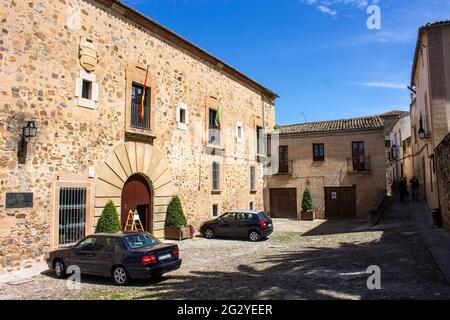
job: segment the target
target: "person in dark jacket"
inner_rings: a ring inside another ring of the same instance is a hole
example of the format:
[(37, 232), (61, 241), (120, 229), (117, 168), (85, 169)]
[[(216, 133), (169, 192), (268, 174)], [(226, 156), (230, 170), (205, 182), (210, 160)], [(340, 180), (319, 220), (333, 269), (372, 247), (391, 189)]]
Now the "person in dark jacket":
[(418, 201), (419, 192), (420, 184), (417, 178), (414, 176), (410, 181), (412, 191), (412, 195), (413, 201)]
[(403, 202), (405, 201), (405, 197), (407, 196), (407, 181), (405, 177), (404, 177), (400, 180), (399, 185), (400, 201)]

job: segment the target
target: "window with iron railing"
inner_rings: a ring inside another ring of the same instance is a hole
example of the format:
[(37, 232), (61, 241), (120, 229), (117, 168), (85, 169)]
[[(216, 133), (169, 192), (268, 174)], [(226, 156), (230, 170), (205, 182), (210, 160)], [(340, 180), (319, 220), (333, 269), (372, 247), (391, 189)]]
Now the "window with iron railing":
[(209, 109), (209, 113), (208, 140), (209, 144), (218, 145), (220, 145), (220, 127), (216, 124), (217, 110), (213, 109)]
[(220, 189), (220, 164), (217, 162), (213, 162), (212, 165), (212, 190), (215, 191), (219, 191)]
[(256, 167), (252, 166), (250, 168), (250, 190), (252, 191), (256, 191)]
[(150, 130), (150, 103), (151, 89), (147, 86), (144, 98), (143, 110), (141, 110), (142, 96), (144, 93), (144, 86), (133, 82), (132, 84), (131, 97), (131, 110), (130, 127), (134, 128), (146, 130)]
[(59, 234), (58, 241), (59, 245), (69, 245), (77, 242), (85, 236), (86, 214), (86, 188), (60, 188), (59, 197), (59, 219), (58, 223), (59, 227)]

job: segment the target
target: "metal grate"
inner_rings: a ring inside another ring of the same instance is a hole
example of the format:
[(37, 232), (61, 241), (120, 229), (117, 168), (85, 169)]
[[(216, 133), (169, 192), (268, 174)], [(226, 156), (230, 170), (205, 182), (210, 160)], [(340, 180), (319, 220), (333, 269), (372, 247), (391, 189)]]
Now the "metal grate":
[(150, 128), (150, 109), (148, 106), (144, 106), (144, 117), (141, 121), (140, 114), (140, 104), (135, 103), (131, 103), (131, 127), (140, 129), (149, 130)]
[(85, 234), (86, 214), (86, 188), (60, 188), (59, 209), (59, 245), (67, 245), (72, 244), (83, 238)]

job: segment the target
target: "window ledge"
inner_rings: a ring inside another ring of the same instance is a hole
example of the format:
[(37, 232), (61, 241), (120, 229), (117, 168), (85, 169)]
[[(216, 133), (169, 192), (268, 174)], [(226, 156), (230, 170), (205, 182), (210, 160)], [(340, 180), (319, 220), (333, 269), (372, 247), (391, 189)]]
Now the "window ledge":
[(257, 190), (250, 190), (251, 195), (252, 194), (256, 194), (257, 192)]
[(211, 194), (216, 195), (220, 195), (221, 194), (221, 190), (213, 190), (212, 189)]
[(222, 156), (223, 153), (225, 149), (219, 145), (208, 144), (207, 146), (206, 144), (206, 153), (208, 154)]
[(126, 141), (134, 141), (147, 142), (152, 143), (154, 139), (158, 138), (157, 137), (152, 131), (148, 130), (129, 127), (128, 126), (125, 133), (125, 137)]
[(188, 129), (188, 127), (186, 123), (178, 122), (177, 124), (177, 128), (182, 131), (187, 131)]

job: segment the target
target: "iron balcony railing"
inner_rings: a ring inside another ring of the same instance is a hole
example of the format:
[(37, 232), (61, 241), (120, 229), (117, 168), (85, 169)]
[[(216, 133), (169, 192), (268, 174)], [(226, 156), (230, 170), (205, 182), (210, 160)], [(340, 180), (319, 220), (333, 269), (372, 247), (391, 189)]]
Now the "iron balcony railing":
[(133, 128), (148, 130), (150, 130), (150, 107), (148, 106), (144, 106), (144, 117), (145, 118), (141, 119), (140, 114), (140, 104), (135, 103), (131, 103), (131, 117), (130, 126)]
[(371, 170), (371, 165), (370, 156), (352, 156), (354, 157), (347, 158), (347, 171), (352, 173), (359, 172), (370, 172)]
[(85, 233), (86, 217), (86, 188), (60, 188), (59, 209), (59, 245), (69, 245), (75, 243), (84, 237)]
[(277, 175), (292, 175), (293, 173), (293, 160), (289, 160), (285, 161), (281, 160), (279, 162), (278, 171)]

